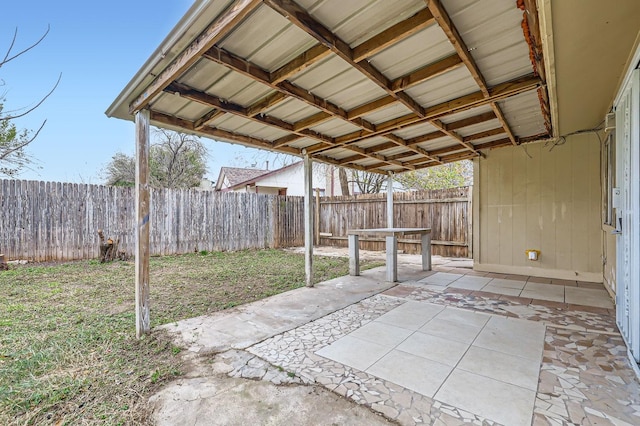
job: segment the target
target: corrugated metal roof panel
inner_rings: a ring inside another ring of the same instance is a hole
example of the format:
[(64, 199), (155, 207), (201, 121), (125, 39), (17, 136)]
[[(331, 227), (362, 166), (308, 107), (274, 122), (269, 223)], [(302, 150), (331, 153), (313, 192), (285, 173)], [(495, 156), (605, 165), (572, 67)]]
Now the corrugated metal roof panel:
[(198, 103), (194, 102), (188, 102), (185, 106), (178, 111), (176, 115), (181, 118), (185, 119), (189, 121), (195, 121), (201, 118), (201, 117), (212, 109), (211, 107)]
[(368, 158), (364, 158), (355, 162), (354, 163), (365, 167), (380, 163), (380, 161), (376, 159)]
[(380, 153), (385, 156), (390, 156), (400, 154), (406, 152), (407, 152), (407, 148), (402, 146), (398, 146), (382, 151)]
[(318, 125), (310, 128), (310, 130), (333, 137), (341, 136), (342, 135), (362, 129), (359, 127), (346, 121), (339, 119), (333, 119)]
[(377, 124), (400, 117), (408, 114), (412, 112), (403, 104), (399, 103), (394, 103), (387, 107), (363, 116), (362, 118), (372, 123)]
[(537, 135), (546, 133), (546, 129), (542, 115), (540, 102), (538, 96), (537, 91), (529, 91), (500, 102), (499, 104), (507, 121), (510, 125), (513, 133), (519, 137), (524, 137)]
[(455, 69), (437, 77), (433, 78), (404, 91), (423, 106), (427, 107), (434, 105), (472, 93), (479, 91), (479, 89), (466, 67), (459, 67)]
[(501, 134), (490, 136), (472, 141), (471, 143), (474, 145), (478, 145), (497, 140), (504, 139), (508, 138), (506, 134), (502, 133), (504, 134)]
[[(435, 62), (440, 59), (455, 53), (455, 50), (444, 33), (438, 25), (431, 25), (423, 30), (379, 53), (371, 58), (371, 63), (389, 78), (394, 79), (403, 76), (424, 66)], [(411, 51), (411, 55), (406, 53)]]
[(422, 123), (395, 131), (392, 133), (404, 139), (408, 139), (426, 134), (439, 130), (429, 123)]
[(411, 16), (420, 10), (426, 8), (423, 0), (395, 0), (391, 2), (387, 0), (321, 0), (299, 0), (298, 3), (310, 12), (310, 14), (321, 22), (328, 28), (334, 32), (344, 41), (353, 47), (370, 38), (381, 31)]
[(476, 62), (488, 85), (491, 86), (533, 72), (533, 68), (529, 58), (529, 49), (523, 34), (521, 24), (523, 17), (523, 11), (514, 6), (513, 2), (501, 0), (484, 0), (480, 2), (467, 2), (451, 0), (443, 0), (443, 4), (466, 44)]
[[(387, 93), (377, 85), (357, 71), (353, 70), (354, 74), (347, 76), (346, 73), (338, 76), (313, 90), (315, 93), (327, 99), (328, 101), (340, 106), (347, 111), (363, 104), (379, 98)], [(354, 79), (361, 78), (358, 80)]]
[(180, 79), (181, 82), (191, 87), (201, 90), (205, 90), (221, 79), (226, 75), (231, 72), (228, 68), (226, 68), (207, 59), (199, 59), (193, 67), (188, 70)]
[(293, 98), (289, 98), (271, 107), (264, 112), (265, 115), (269, 115), (291, 123), (295, 123), (301, 120), (309, 117), (321, 111), (320, 110), (301, 101)]
[(455, 132), (461, 136), (467, 136), (485, 131), (503, 127), (498, 119), (494, 119), (488, 121), (476, 124), (459, 129), (458, 128)]
[(183, 109), (190, 101), (179, 96), (174, 94), (166, 93), (166, 92), (159, 95), (156, 100), (152, 103), (153, 109), (162, 112), (166, 114), (172, 115), (176, 114), (179, 110)]
[(445, 137), (418, 144), (418, 146), (428, 151), (450, 147), (461, 146), (458, 141), (448, 136)]
[(266, 5), (262, 5), (221, 43), (221, 47), (241, 57), (246, 59), (260, 67), (269, 71), (274, 70), (317, 43), (313, 38)]
[[(248, 77), (236, 72), (229, 72), (210, 86), (205, 88), (205, 93), (215, 96), (221, 99), (236, 103), (246, 107), (263, 97), (271, 90), (268, 87), (256, 82)], [(247, 87), (248, 86), (253, 86), (256, 90), (256, 94), (251, 101), (243, 104), (238, 102), (240, 96)]]
[(317, 140), (304, 137), (306, 138), (301, 138), (287, 144), (289, 146), (294, 147), (300, 149), (317, 144), (318, 142)]
[(441, 121), (448, 124), (457, 121), (476, 116), (492, 111), (491, 105), (485, 105), (478, 107), (474, 108), (457, 113), (446, 116), (441, 118)]
[(356, 142), (354, 145), (359, 147), (362, 148), (367, 148), (382, 144), (390, 141), (382, 136), (376, 136), (371, 138)]

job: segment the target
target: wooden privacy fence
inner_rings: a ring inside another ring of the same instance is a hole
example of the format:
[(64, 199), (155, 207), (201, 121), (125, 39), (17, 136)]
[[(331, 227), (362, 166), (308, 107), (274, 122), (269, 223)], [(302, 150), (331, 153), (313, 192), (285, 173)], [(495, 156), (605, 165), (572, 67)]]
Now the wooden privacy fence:
[[(120, 239), (120, 248), (130, 254), (134, 252), (135, 236), (135, 200), (133, 188), (111, 187), (93, 185), (10, 180), (0, 180), (0, 251), (9, 259), (25, 259), (33, 261), (46, 261), (96, 258), (99, 254), (98, 229), (103, 229), (105, 236)], [(150, 255), (170, 255), (205, 250), (211, 251), (294, 246), (304, 245), (303, 198), (239, 193), (220, 193), (209, 191), (153, 189), (151, 193), (151, 230)]]
[[(471, 221), (471, 187), (453, 189), (394, 193), (394, 226), (399, 227), (427, 227), (432, 229), (432, 253), (450, 257), (471, 257), (472, 252)], [(347, 229), (386, 227), (387, 222), (386, 211), (386, 194), (331, 197), (320, 198), (319, 211), (315, 215), (320, 218), (317, 228), (322, 245), (347, 246)], [(399, 241), (398, 248), (407, 253), (420, 253), (419, 239), (406, 238)], [(361, 239), (360, 248), (367, 250), (385, 250), (384, 239)]]

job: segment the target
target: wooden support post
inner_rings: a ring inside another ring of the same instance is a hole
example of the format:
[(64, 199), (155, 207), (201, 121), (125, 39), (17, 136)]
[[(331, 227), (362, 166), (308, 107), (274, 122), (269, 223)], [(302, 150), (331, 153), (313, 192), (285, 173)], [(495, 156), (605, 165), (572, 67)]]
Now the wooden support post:
[(397, 238), (394, 234), (390, 236), (386, 236), (386, 265), (387, 269), (386, 274), (388, 282), (397, 282)]
[(304, 208), (305, 240), (305, 267), (306, 287), (313, 287), (313, 276), (312, 272), (313, 254), (313, 206), (312, 171), (312, 161), (306, 150), (303, 152), (304, 156), (304, 183), (305, 193)]
[(394, 228), (394, 219), (393, 198), (393, 182), (394, 182), (392, 173), (389, 173), (387, 180), (387, 228)]
[(348, 241), (349, 263), (349, 274), (352, 276), (360, 276), (359, 253), (359, 235), (348, 235)]
[(422, 266), (422, 271), (431, 271), (431, 237), (430, 233), (425, 233), (427, 234), (422, 234), (421, 239), (421, 244)]
[(149, 154), (149, 129), (150, 115), (149, 110), (140, 110), (135, 115), (136, 139), (136, 168), (135, 183), (136, 205), (135, 272), (135, 298), (136, 320), (136, 337), (139, 338), (150, 331), (149, 292), (149, 256), (150, 232), (149, 215), (150, 211), (149, 174), (148, 160)]
[(316, 246), (320, 246), (320, 189), (316, 187), (315, 196), (315, 217), (314, 224), (315, 242)]

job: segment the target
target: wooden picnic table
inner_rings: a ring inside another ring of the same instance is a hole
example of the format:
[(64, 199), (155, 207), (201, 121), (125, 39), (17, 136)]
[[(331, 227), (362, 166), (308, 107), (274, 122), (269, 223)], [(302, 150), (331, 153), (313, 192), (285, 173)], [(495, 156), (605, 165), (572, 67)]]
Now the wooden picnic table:
[(403, 237), (407, 235), (421, 235), (422, 270), (431, 271), (431, 228), (373, 228), (371, 229), (353, 229), (347, 231), (350, 263), (349, 268), (350, 275), (355, 276), (360, 276), (359, 253), (359, 236), (368, 237), (385, 238), (386, 244), (386, 253), (387, 281), (392, 282), (397, 282), (397, 241), (399, 237)]

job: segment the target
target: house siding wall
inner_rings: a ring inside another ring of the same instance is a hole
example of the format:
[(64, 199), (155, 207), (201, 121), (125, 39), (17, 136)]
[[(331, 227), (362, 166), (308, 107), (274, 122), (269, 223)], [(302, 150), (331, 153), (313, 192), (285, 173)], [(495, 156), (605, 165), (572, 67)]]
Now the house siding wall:
[[(600, 144), (596, 135), (586, 134), (569, 137), (564, 144), (553, 147), (540, 143), (518, 147), (498, 149), (488, 152), (487, 157), (476, 161), (477, 197), (474, 201), (477, 205), (474, 220), (478, 225), (479, 236), (474, 256), (476, 270), (578, 280), (602, 282), (603, 272), (603, 245), (601, 211)], [(538, 261), (529, 261), (525, 253), (526, 249), (538, 249), (541, 253)]]

